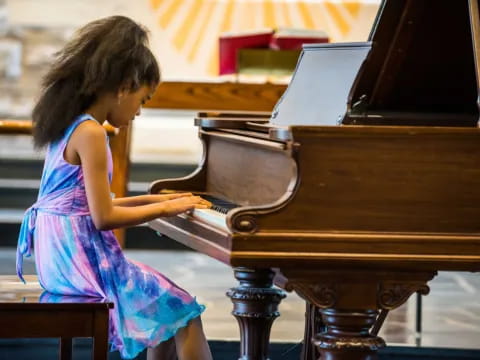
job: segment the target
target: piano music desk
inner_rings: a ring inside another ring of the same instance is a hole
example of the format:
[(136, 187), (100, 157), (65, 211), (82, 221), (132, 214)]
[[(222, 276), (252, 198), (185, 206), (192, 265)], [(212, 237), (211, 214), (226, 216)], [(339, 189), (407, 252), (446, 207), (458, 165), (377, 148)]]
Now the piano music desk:
[(89, 297), (59, 297), (45, 292), (40, 286), (35, 275), (25, 276), (27, 284), (21, 283), (16, 276), (0, 276), (0, 338), (60, 338), (59, 360), (72, 359), (72, 337), (93, 337), (93, 345), (92, 360), (106, 360), (108, 356), (108, 331), (109, 309), (113, 307), (113, 303), (100, 299)]

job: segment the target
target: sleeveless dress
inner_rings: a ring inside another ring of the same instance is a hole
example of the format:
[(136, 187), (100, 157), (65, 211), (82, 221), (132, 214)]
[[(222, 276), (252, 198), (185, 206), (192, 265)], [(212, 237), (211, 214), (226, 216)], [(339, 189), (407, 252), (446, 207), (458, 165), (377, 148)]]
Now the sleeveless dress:
[[(17, 249), (17, 274), (23, 281), (22, 268), (23, 256), (30, 256), (34, 239), (36, 269), (40, 284), (47, 291), (53, 294), (88, 296), (104, 298), (114, 302), (114, 307), (110, 312), (109, 338), (111, 351), (118, 350), (122, 358), (129, 359), (133, 358), (146, 347), (153, 347), (173, 336), (179, 328), (184, 327), (190, 320), (199, 316), (205, 309), (204, 305), (199, 305), (193, 297), (157, 271), (143, 264), (126, 259), (112, 231), (100, 231), (96, 229), (89, 212), (81, 165), (71, 165), (63, 159), (64, 150), (71, 135), (78, 125), (84, 121), (96, 121), (92, 116), (85, 114), (78, 117), (67, 129), (61, 139), (49, 145), (46, 156), (37, 202), (26, 211), (20, 230)], [(110, 150), (107, 145), (108, 161), (108, 170), (110, 181), (112, 172), (112, 162)]]

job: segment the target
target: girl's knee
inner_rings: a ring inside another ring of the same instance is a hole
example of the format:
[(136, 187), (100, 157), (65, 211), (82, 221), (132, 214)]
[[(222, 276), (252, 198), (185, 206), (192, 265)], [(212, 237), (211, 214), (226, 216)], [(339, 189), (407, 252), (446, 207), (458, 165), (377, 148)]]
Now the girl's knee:
[(194, 324), (201, 327), (202, 326), (202, 322), (200, 314), (199, 316), (198, 316), (194, 318), (189, 322), (192, 324)]

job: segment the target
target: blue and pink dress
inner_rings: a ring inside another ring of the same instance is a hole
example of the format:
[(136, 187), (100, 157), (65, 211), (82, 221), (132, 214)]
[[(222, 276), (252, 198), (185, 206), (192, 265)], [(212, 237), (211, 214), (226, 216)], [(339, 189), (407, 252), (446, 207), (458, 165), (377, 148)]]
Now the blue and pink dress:
[[(26, 211), (19, 235), (17, 251), (17, 274), (23, 281), (22, 270), (23, 256), (30, 256), (34, 247), (36, 267), (40, 284), (45, 290), (54, 294), (88, 296), (104, 298), (114, 302), (114, 308), (110, 313), (109, 337), (112, 351), (118, 350), (122, 358), (129, 359), (133, 358), (146, 347), (153, 347), (173, 336), (179, 328), (184, 327), (190, 320), (199, 316), (205, 309), (204, 305), (199, 305), (193, 297), (157, 271), (143, 264), (129, 260), (125, 257), (112, 231), (96, 230), (89, 211), (81, 165), (73, 165), (65, 161), (63, 156), (68, 140), (78, 125), (85, 121), (96, 121), (92, 116), (85, 114), (78, 117), (66, 130), (62, 138), (48, 146), (37, 202)], [(110, 181), (113, 167), (110, 150), (108, 149), (108, 170)]]

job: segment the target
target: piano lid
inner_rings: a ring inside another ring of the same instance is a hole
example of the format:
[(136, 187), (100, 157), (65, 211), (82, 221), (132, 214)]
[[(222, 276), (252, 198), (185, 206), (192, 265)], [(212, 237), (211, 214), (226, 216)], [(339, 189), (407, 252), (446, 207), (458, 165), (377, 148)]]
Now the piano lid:
[(477, 30), (471, 30), (471, 20), (478, 25), (478, 0), (387, 0), (382, 3), (369, 38), (373, 45), (367, 60), (356, 78), (348, 100), (348, 111), (343, 121), (344, 124), (476, 126), (479, 114), (477, 103), (478, 91), (476, 77), (477, 73), (475, 61), (473, 44), (478, 43)]

